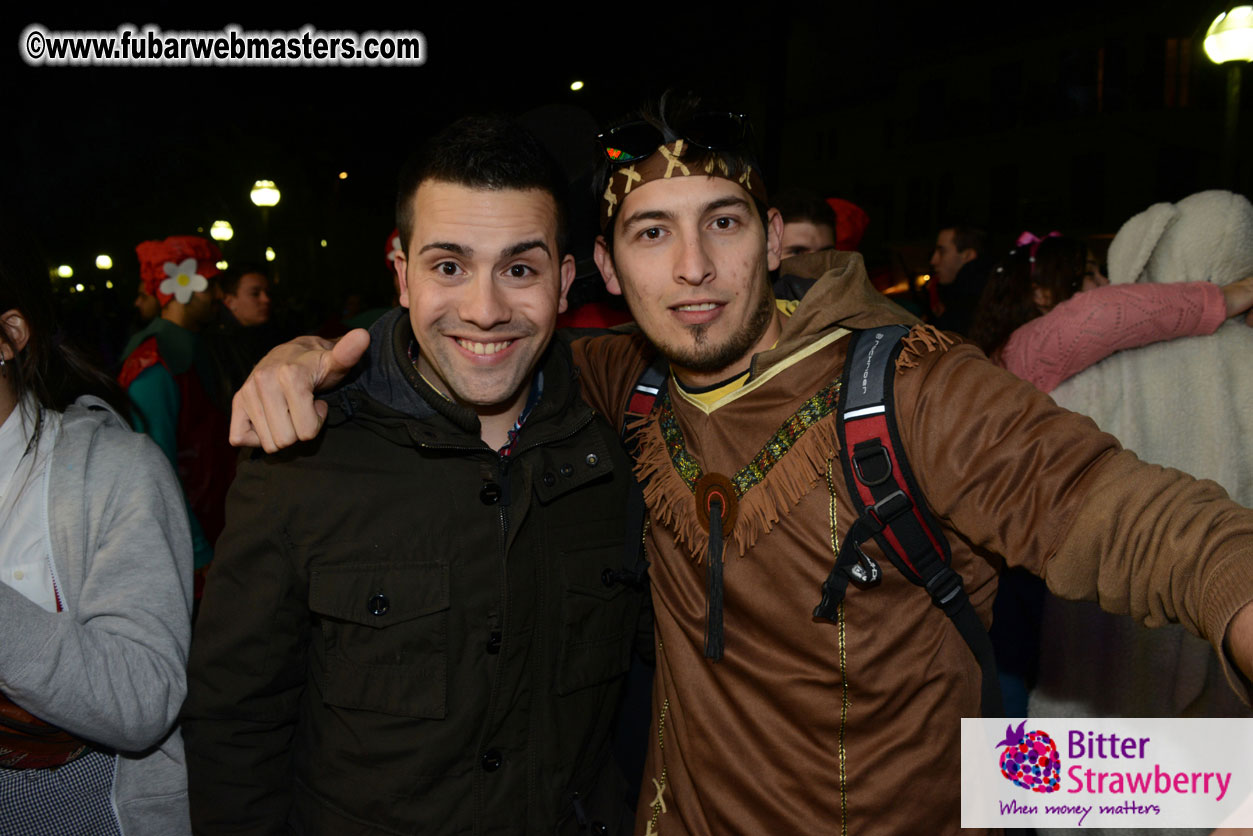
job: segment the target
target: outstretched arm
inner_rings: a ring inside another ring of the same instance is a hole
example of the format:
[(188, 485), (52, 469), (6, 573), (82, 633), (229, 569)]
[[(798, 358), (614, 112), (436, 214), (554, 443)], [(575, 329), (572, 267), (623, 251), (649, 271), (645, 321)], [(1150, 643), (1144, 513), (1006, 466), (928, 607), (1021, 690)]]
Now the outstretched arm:
[(329, 410), (325, 401), (314, 401), (314, 393), (332, 388), (343, 380), (361, 358), (369, 346), (369, 333), (363, 329), (354, 329), (335, 342), (312, 336), (300, 337), (273, 349), (259, 362), (233, 399), (229, 441), (234, 446), (260, 446), (270, 453), (317, 436)]

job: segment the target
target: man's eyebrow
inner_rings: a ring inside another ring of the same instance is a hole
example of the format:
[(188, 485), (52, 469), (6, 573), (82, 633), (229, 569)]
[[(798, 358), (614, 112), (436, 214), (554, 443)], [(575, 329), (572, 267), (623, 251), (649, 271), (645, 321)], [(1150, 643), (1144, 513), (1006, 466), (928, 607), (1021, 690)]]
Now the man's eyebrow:
[(718, 210), (732, 207), (747, 210), (752, 209), (747, 199), (736, 196), (728, 196), (711, 202), (704, 207), (703, 213), (707, 213)]
[(533, 249), (540, 249), (547, 255), (552, 256), (548, 246), (543, 240), (535, 239), (535, 240), (520, 242), (509, 247), (504, 248), (501, 252), (501, 258), (504, 259), (515, 257)]
[(673, 220), (674, 216), (672, 212), (665, 210), (646, 210), (631, 214), (623, 219), (623, 227), (626, 228), (638, 222), (652, 220)]
[(453, 253), (465, 257), (470, 257), (474, 254), (472, 248), (449, 242), (433, 242), (422, 246), (418, 252), (419, 255), (425, 253), (430, 250), (441, 250)]

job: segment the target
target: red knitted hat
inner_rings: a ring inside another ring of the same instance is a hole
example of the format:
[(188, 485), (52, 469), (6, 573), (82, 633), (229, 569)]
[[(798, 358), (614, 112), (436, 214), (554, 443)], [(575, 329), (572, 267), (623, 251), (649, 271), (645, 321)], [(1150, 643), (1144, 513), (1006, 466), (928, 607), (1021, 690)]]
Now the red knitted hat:
[(162, 241), (145, 241), (135, 247), (140, 267), (140, 277), (147, 292), (157, 297), (162, 308), (175, 297), (179, 287), (188, 287), (190, 291), (206, 289), (196, 286), (195, 276), (203, 277), (206, 281), (219, 273), (217, 264), (222, 258), (219, 248), (209, 240), (196, 236), (171, 236)]

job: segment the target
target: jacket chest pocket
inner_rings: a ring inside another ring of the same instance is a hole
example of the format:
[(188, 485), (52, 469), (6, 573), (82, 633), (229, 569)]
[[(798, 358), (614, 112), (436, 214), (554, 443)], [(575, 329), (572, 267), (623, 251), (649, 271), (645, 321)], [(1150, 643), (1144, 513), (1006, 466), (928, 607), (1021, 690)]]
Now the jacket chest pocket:
[(609, 536), (624, 528), (619, 520), (613, 520), (601, 526), (594, 524), (553, 529), (551, 542), (558, 556), (558, 568), (564, 581), (561, 612), (561, 637), (557, 662), (556, 693), (563, 695), (606, 681), (626, 672), (629, 667), (643, 593), (625, 584), (616, 574), (622, 568), (624, 549), (623, 540)]
[(359, 564), (317, 567), (310, 572), (309, 605), (321, 628), (324, 674), (323, 701), (334, 706), (422, 718), (443, 718), (446, 714), (449, 589), (449, 566), (445, 561), (397, 564)]

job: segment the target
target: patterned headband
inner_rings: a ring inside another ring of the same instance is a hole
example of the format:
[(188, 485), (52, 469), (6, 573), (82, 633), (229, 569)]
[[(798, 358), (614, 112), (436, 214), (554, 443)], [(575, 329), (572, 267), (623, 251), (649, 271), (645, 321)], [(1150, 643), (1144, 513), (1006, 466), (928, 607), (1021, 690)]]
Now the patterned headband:
[(694, 155), (711, 154), (703, 165), (689, 164), (683, 159), (692, 148), (684, 139), (677, 139), (672, 142), (660, 146), (656, 152), (637, 162), (614, 169), (600, 203), (599, 221), (602, 232), (606, 230), (631, 190), (651, 181), (676, 177), (701, 175), (720, 177), (739, 184), (763, 205), (769, 205), (764, 182), (759, 172), (751, 165), (747, 165), (743, 173), (738, 176), (732, 175), (725, 159), (719, 154), (698, 149)]

